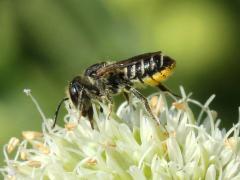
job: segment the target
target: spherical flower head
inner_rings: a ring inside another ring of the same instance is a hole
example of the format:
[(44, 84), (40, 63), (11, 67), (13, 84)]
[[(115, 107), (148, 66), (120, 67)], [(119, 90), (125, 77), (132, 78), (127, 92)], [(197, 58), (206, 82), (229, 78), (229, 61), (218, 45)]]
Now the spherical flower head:
[[(42, 132), (26, 131), (22, 133), (23, 136), (22, 141), (14, 137), (4, 147), (4, 151), (6, 166), (0, 169), (5, 179), (102, 179), (106, 180), (111, 179), (132, 179), (139, 180), (152, 179), (156, 180), (179, 179), (231, 179), (235, 180), (240, 179), (240, 139), (239, 135), (240, 127), (240, 121), (228, 131), (219, 129), (220, 120), (216, 119), (218, 115), (208, 107), (214, 96), (210, 97), (204, 105), (186, 95), (182, 87), (181, 89), (182, 99), (170, 98), (161, 93), (150, 96), (148, 99), (153, 112), (160, 122), (152, 119), (146, 111), (142, 102), (132, 96), (129, 103), (125, 102), (114, 112), (109, 115), (109, 109), (107, 105), (98, 102), (93, 103), (94, 111), (94, 129), (92, 129), (88, 120), (84, 117), (79, 117), (79, 112), (74, 109), (69, 108), (69, 103), (66, 101), (67, 115), (64, 117), (65, 127), (57, 126), (52, 130), (53, 120), (45, 117), (36, 101), (29, 91), (26, 92), (33, 100), (40, 112), (43, 120), (42, 127)], [(200, 108), (200, 113), (196, 116), (192, 111), (190, 106), (195, 105)]]

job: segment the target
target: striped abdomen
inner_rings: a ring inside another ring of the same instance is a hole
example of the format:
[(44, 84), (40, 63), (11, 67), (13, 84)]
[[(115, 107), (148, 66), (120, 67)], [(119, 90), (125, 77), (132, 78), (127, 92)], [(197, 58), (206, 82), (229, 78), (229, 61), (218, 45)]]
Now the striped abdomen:
[(174, 60), (167, 56), (165, 56), (159, 53), (160, 54), (152, 54), (154, 55), (147, 57), (142, 58), (144, 59), (140, 59), (135, 63), (130, 65), (124, 68), (124, 79), (134, 82), (139, 82), (147, 84), (153, 86), (157, 86), (161, 82), (167, 78), (173, 71), (174, 68), (176, 64), (175, 60)]

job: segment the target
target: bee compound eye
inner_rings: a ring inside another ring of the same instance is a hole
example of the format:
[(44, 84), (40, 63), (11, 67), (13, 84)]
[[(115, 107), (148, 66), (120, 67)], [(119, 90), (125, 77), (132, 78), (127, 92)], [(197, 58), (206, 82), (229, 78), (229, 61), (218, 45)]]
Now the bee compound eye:
[(72, 101), (74, 105), (77, 105), (78, 103), (79, 90), (80, 90), (78, 85), (74, 83), (74, 85), (73, 83), (69, 89), (69, 93)]
[(78, 91), (76, 86), (72, 86), (71, 89), (71, 94), (76, 95)]

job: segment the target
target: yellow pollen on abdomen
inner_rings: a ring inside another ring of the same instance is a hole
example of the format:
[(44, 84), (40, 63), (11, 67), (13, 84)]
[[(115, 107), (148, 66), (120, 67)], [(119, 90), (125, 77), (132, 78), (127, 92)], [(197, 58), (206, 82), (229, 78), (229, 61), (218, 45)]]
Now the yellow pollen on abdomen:
[(150, 77), (147, 77), (143, 79), (143, 82), (148, 85), (153, 86), (155, 86), (159, 84), (159, 83)]
[(143, 79), (144, 83), (145, 83), (151, 86), (156, 86), (166, 79), (170, 74), (171, 76), (172, 70), (173, 69), (167, 68), (163, 70), (152, 75), (152, 77), (147, 77)]

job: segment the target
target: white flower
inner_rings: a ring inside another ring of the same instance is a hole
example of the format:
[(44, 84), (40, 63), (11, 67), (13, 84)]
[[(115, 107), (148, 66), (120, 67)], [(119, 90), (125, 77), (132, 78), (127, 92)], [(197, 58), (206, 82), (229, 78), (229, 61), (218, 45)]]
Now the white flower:
[[(231, 179), (235, 180), (240, 179), (240, 139), (239, 135), (240, 127), (240, 121), (227, 132), (218, 128), (220, 121), (216, 119), (216, 112), (209, 109), (209, 105), (215, 96), (211, 96), (207, 102), (203, 105), (187, 96), (181, 87), (182, 99), (167, 100), (164, 94), (155, 94), (148, 98), (153, 111), (159, 119), (161, 125), (158, 125), (148, 114), (145, 110), (142, 102), (134, 98), (131, 99), (131, 103), (124, 102), (118, 109), (116, 113), (112, 113), (109, 120), (108, 117), (109, 110), (107, 105), (94, 103), (94, 110), (95, 130), (91, 129), (89, 121), (83, 117), (78, 121), (77, 112), (66, 105), (68, 112), (64, 119), (65, 123), (65, 127), (56, 126), (53, 130), (51, 127), (53, 120), (45, 117), (36, 101), (29, 91), (25, 91), (33, 100), (41, 114), (43, 119), (42, 132), (26, 131), (22, 133), (23, 137), (21, 141), (17, 138), (12, 138), (4, 148), (6, 166), (0, 169), (5, 179), (120, 179), (130, 179), (141, 180), (150, 179), (157, 180), (161, 179), (165, 180), (169, 179)], [(190, 106), (197, 105), (201, 111), (198, 116), (192, 112)], [(100, 105), (103, 109), (103, 113), (99, 111)], [(10, 158), (14, 152), (15, 154), (14, 158)]]

